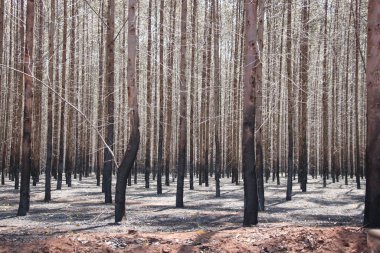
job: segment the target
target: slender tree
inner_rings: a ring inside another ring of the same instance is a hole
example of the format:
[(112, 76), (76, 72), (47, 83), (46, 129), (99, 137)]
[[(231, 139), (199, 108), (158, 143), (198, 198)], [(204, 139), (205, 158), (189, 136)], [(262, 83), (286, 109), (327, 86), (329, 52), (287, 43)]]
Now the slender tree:
[(164, 127), (163, 129), (164, 121), (163, 123), (164, 117), (163, 109), (164, 95), (164, 87), (163, 89), (164, 82), (164, 71), (163, 67), (164, 61), (164, 8), (164, 0), (160, 0), (160, 11), (159, 9), (160, 14), (159, 37), (160, 35), (159, 42), (159, 57), (160, 61), (159, 68), (159, 98), (160, 106), (158, 107), (159, 113), (159, 125), (158, 148), (158, 155), (157, 188), (157, 194), (162, 194), (162, 181), (163, 159), (163, 141), (164, 135), (163, 137)]
[(355, 173), (357, 189), (361, 189), (360, 178), (360, 170), (361, 165), (360, 156), (361, 158), (360, 151), (359, 120), (359, 92), (360, 88), (359, 83), (359, 62), (360, 40), (360, 10), (359, 6), (361, 5), (361, 0), (355, 0), (355, 85), (354, 89), (355, 107), (355, 119), (354, 117), (355, 131)]
[[(64, 133), (65, 125), (65, 101), (61, 99), (61, 113), (60, 120), (61, 126), (60, 124), (59, 150), (58, 173), (57, 186), (57, 190), (60, 190), (62, 187), (62, 177), (64, 166), (64, 154), (65, 140), (64, 142), (65, 137)], [(63, 3), (64, 8), (63, 12), (64, 18), (63, 28), (62, 57), (62, 63), (61, 84), (61, 96), (65, 98), (66, 76), (66, 67), (67, 57), (66, 53), (67, 49), (67, 0), (64, 0)]]
[(173, 83), (175, 79), (173, 72), (174, 60), (175, 33), (176, 29), (176, 21), (175, 17), (176, 11), (176, 5), (177, 1), (171, 1), (170, 20), (170, 35), (168, 53), (168, 68), (170, 71), (168, 76), (167, 85), (167, 94), (166, 98), (167, 110), (167, 125), (165, 143), (165, 185), (169, 186), (170, 182), (169, 178), (171, 161), (172, 149), (171, 145), (173, 144), (172, 140), (173, 126), (172, 113), (173, 101)]
[(136, 85), (136, 27), (136, 0), (129, 0), (128, 13), (128, 60), (127, 69), (128, 91), (128, 101), (129, 115), (130, 129), (129, 140), (126, 151), (117, 173), (117, 177), (115, 199), (115, 222), (120, 222), (125, 214), (125, 205), (126, 187), (127, 181), (136, 158), (139, 147), (140, 139), (139, 123), (138, 104), (138, 91)]
[(33, 76), (32, 72), (33, 68), (33, 44), (34, 40), (33, 36), (34, 28), (34, 0), (27, 0), (26, 25), (26, 31), (24, 55), (23, 61), (24, 65), (24, 86), (25, 90), (24, 95), (24, 101), (23, 127), (22, 161), (21, 179), (20, 200), (17, 216), (25, 216), (29, 210), (30, 204), (30, 180), (32, 160), (32, 149), (31, 145), (32, 125), (33, 93), (32, 91), (33, 87)]
[[(4, 48), (3, 50), (4, 40), (4, 0), (0, 0), (0, 65), (4, 64), (3, 63), (3, 54)], [(2, 154), (1, 173), (1, 184), (4, 185), (5, 183), (5, 164), (6, 150), (6, 146), (5, 141), (2, 147), (3, 151)], [(4, 70), (0, 69), (0, 84), (4, 78), (3, 75), (3, 71)], [(6, 119), (6, 124), (5, 126), (7, 130), (8, 121)], [(4, 136), (6, 136), (6, 130), (4, 132)]]
[(257, 82), (256, 77), (256, 71), (258, 58), (257, 53), (257, 1), (245, 0), (245, 44), (244, 79), (244, 88), (243, 92), (244, 96), (243, 107), (243, 117), (242, 158), (244, 185), (244, 218), (243, 225), (246, 226), (256, 225), (258, 222), (257, 218), (258, 214), (257, 180), (255, 166), (255, 141), (254, 137), (255, 129), (255, 102), (256, 86)]
[(190, 169), (190, 177), (189, 184), (190, 190), (194, 190), (194, 171), (195, 155), (194, 148), (195, 150), (194, 143), (195, 143), (194, 138), (194, 130), (195, 102), (196, 96), (195, 92), (197, 83), (195, 76), (195, 64), (196, 47), (197, 25), (196, 21), (198, 5), (198, 0), (192, 0), (192, 12), (191, 21), (192, 31), (191, 29), (192, 43), (191, 41), (192, 47), (191, 59), (190, 86), (191, 84), (190, 91), (190, 134), (189, 138), (190, 144), (190, 155), (189, 159), (190, 159), (189, 163)]
[[(71, 0), (71, 9), (70, 30), (69, 53), (69, 66), (67, 88), (68, 86), (66, 98), (68, 102), (74, 104), (74, 96), (75, 86), (75, 74), (76, 70), (75, 66), (76, 58), (76, 48), (75, 44), (76, 38), (76, 22), (75, 13), (76, 5), (74, 0)], [(74, 109), (70, 105), (67, 109), (67, 130), (65, 136), (66, 140), (65, 163), (65, 177), (67, 186), (71, 188), (72, 182), (72, 174), (74, 167), (74, 159), (75, 151), (74, 142), (75, 135), (74, 128)]]
[(292, 196), (292, 183), (294, 163), (294, 152), (293, 148), (294, 146), (293, 127), (294, 105), (293, 87), (292, 78), (292, 60), (291, 56), (292, 42), (291, 34), (292, 16), (292, 0), (287, 0), (287, 38), (286, 42), (287, 54), (286, 59), (287, 69), (286, 67), (287, 75), (287, 86), (288, 102), (287, 106), (288, 114), (288, 170), (287, 183), (286, 200), (291, 200)]
[(115, 30), (115, 0), (109, 0), (107, 8), (107, 25), (106, 48), (106, 82), (107, 112), (106, 142), (110, 149), (106, 148), (104, 152), (104, 167), (103, 171), (104, 181), (105, 199), (105, 203), (112, 203), (112, 195), (111, 191), (112, 183), (112, 170), (113, 158), (111, 153), (111, 149), (113, 152), (114, 138), (114, 97), (115, 67), (115, 42), (114, 38)]
[(257, 85), (256, 91), (255, 106), (255, 124), (256, 134), (255, 138), (256, 144), (256, 156), (255, 163), (257, 174), (258, 193), (259, 203), (259, 211), (264, 211), (265, 207), (264, 186), (264, 168), (263, 145), (263, 104), (262, 100), (263, 92), (262, 93), (263, 87), (263, 68), (262, 64), (263, 60), (263, 44), (264, 22), (264, 0), (258, 0), (257, 6), (258, 10), (257, 39), (258, 55), (259, 57), (256, 74), (257, 75), (256, 79), (257, 79), (256, 85)]
[(186, 165), (186, 160), (187, 155), (186, 151), (187, 143), (187, 120), (186, 122), (187, 114), (187, 102), (186, 93), (187, 89), (186, 76), (186, 53), (187, 45), (186, 47), (187, 37), (186, 33), (187, 25), (187, 0), (181, 0), (181, 36), (180, 59), (180, 84), (179, 88), (180, 104), (179, 113), (180, 119), (179, 119), (178, 142), (178, 153), (177, 176), (176, 206), (176, 207), (180, 208), (184, 207), (183, 199), (184, 187), (184, 180)]
[(301, 98), (300, 109), (301, 114), (299, 122), (300, 123), (299, 136), (299, 164), (298, 166), (302, 192), (306, 192), (307, 177), (308, 171), (308, 162), (307, 155), (308, 157), (307, 142), (307, 101), (308, 79), (308, 71), (309, 63), (308, 65), (309, 51), (308, 47), (309, 25), (309, 0), (302, 0), (302, 11), (301, 20), (302, 32), (300, 46), (300, 79), (301, 83), (300, 98)]
[(323, 187), (326, 187), (326, 182), (329, 165), (329, 153), (328, 130), (328, 125), (329, 121), (328, 114), (328, 92), (329, 94), (327, 75), (327, 22), (328, 0), (325, 0), (324, 7), (324, 20), (323, 43), (323, 88), (322, 92), (323, 92), (322, 98), (323, 114), (323, 146), (322, 144), (323, 150), (323, 163), (322, 167), (323, 179)]
[[(103, 122), (104, 111), (103, 104), (103, 94), (104, 90), (103, 83), (104, 77), (103, 79), (104, 61), (104, 25), (101, 19), (98, 24), (98, 30), (100, 34), (99, 49), (98, 73), (99, 78), (98, 81), (98, 106), (97, 111), (98, 121), (97, 119), (98, 125), (98, 130), (100, 134), (103, 134), (103, 126), (102, 128)], [(100, 181), (101, 171), (103, 171), (104, 165), (104, 157), (103, 144), (101, 140), (100, 135), (97, 139), (98, 146), (97, 159), (97, 185), (100, 186)], [(101, 17), (103, 17), (104, 11), (104, 3), (102, 0), (100, 4), (100, 9)], [(105, 192), (104, 187), (105, 187), (104, 180), (104, 175), (102, 181), (102, 192)]]
[(219, 43), (219, 19), (218, 0), (212, 0), (212, 8), (213, 16), (212, 18), (213, 22), (214, 38), (214, 99), (215, 121), (215, 131), (214, 135), (215, 147), (215, 171), (216, 197), (220, 197), (220, 179), (222, 162), (221, 159), (221, 130), (220, 132), (221, 124), (221, 106), (220, 99), (221, 101), (220, 76), (220, 66)]
[[(35, 186), (39, 180), (40, 169), (41, 147), (41, 130), (42, 94), (42, 85), (36, 85), (33, 90), (33, 93), (35, 105), (33, 109), (33, 121), (34, 123), (32, 143), (32, 166), (31, 173), (33, 181), (33, 186)], [(43, 65), (44, 34), (44, 15), (43, 0), (36, 0), (37, 14), (37, 23), (36, 27), (38, 27), (37, 32), (36, 45), (36, 59), (38, 59), (36, 62), (35, 76), (37, 80), (43, 80)]]
[(152, 0), (149, 0), (148, 7), (148, 30), (147, 53), (147, 93), (146, 116), (147, 134), (145, 156), (145, 188), (149, 188), (149, 183), (151, 167), (151, 145), (152, 147), (151, 141), (153, 137), (152, 132), (152, 115), (151, 111), (152, 107), (152, 84), (153, 86), (152, 79), (152, 49)]
[[(52, 92), (48, 92), (48, 120), (46, 142), (46, 159), (45, 182), (45, 196), (44, 201), (48, 203), (51, 199), (51, 174), (52, 166), (53, 144), (53, 96)], [(53, 87), (54, 69), (54, 37), (55, 31), (54, 27), (55, 17), (55, 0), (50, 0), (50, 16), (48, 36), (48, 40), (49, 62), (48, 71), (49, 85)]]

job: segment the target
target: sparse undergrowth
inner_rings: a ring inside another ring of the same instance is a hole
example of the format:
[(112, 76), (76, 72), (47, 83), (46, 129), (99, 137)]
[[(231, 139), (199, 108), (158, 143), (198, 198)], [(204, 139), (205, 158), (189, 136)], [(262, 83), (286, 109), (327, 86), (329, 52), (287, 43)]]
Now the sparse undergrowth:
[(285, 184), (278, 186), (272, 183), (266, 184), (266, 211), (259, 214), (259, 226), (250, 228), (241, 228), (242, 220), (243, 194), (242, 185), (231, 184), (229, 179), (222, 179), (222, 198), (214, 198), (215, 190), (213, 184), (209, 188), (197, 186), (194, 191), (185, 190), (185, 209), (175, 209), (175, 185), (163, 188), (163, 195), (159, 196), (155, 195), (155, 184), (149, 189), (145, 189), (142, 180), (127, 189), (127, 218), (121, 225), (113, 225), (114, 206), (102, 204), (104, 196), (94, 184), (94, 178), (85, 178), (80, 184), (74, 181), (71, 189), (64, 187), (63, 191), (52, 191), (53, 202), (43, 203), (43, 181), (31, 189), (31, 210), (27, 217), (16, 217), (18, 198), (10, 184), (0, 188), (0, 252), (74, 252), (107, 252), (111, 251), (130, 252), (310, 252), (366, 252), (365, 232), (360, 228), (362, 220), (364, 191), (355, 189), (353, 184), (346, 186), (342, 183), (330, 184), (324, 189), (319, 181), (310, 179), (308, 193), (301, 193), (296, 186), (292, 201), (285, 201)]

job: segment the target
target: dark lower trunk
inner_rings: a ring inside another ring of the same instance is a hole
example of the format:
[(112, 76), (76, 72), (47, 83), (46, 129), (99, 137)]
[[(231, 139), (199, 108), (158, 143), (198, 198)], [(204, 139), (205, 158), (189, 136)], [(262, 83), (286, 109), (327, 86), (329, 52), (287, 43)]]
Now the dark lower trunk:
[(70, 187), (72, 186), (72, 173), (71, 172), (67, 172), (66, 174), (66, 178), (67, 186)]
[[(67, 157), (65, 165), (66, 165), (65, 168), (65, 180), (68, 187), (71, 187), (72, 168), (72, 164), (70, 158)], [(67, 153), (69, 153), (68, 151)]]
[(13, 170), (14, 174), (15, 190), (19, 189), (20, 182), (19, 181), (19, 172), (20, 166), (18, 160), (19, 155), (17, 153), (15, 159), (16, 160), (15, 163)]
[(53, 156), (52, 169), (52, 176), (53, 176), (56, 181), (58, 177), (58, 160), (56, 156)]
[(150, 168), (146, 167), (145, 170), (145, 188), (149, 188), (150, 186), (150, 181), (149, 183), (150, 175)]
[(208, 151), (207, 149), (205, 156), (205, 160), (204, 175), (204, 182), (206, 187), (210, 186), (209, 185), (209, 168), (208, 155)]
[(30, 167), (26, 165), (24, 165), (21, 172), (21, 181), (20, 198), (19, 207), (18, 209), (17, 216), (25, 216), (29, 210), (30, 202), (30, 178), (31, 174), (30, 171)]
[(194, 168), (193, 161), (190, 161), (190, 177), (189, 182), (190, 186), (190, 190), (194, 190)]
[(4, 168), (2, 165), (1, 171), (2, 175), (1, 180), (1, 184), (4, 185), (5, 183), (5, 177), (4, 172), (5, 174)]
[(216, 193), (216, 197), (220, 197), (221, 196), (220, 187), (220, 179), (222, 163), (221, 158), (221, 147), (219, 137), (219, 128), (217, 123), (216, 129), (217, 127), (215, 134), (215, 176), (215, 183)]
[(203, 169), (202, 163), (198, 165), (198, 172), (199, 170), (198, 175), (199, 175), (198, 177), (199, 185), (202, 186), (203, 182), (203, 178), (202, 167)]
[(359, 172), (360, 168), (358, 166), (356, 169), (356, 181), (357, 189), (361, 189), (360, 176), (360, 170)]
[[(47, 202), (51, 201), (51, 155), (50, 158), (50, 166), (49, 163), (47, 164), (45, 172), (45, 194), (44, 201)], [(49, 160), (49, 156), (47, 159), (47, 163)]]
[[(159, 147), (158, 150), (158, 154), (157, 173), (157, 194), (162, 194), (162, 179), (163, 161), (163, 125), (160, 123), (159, 129), (160, 135), (158, 142)], [(160, 121), (161, 123), (163, 120), (163, 115), (160, 115)]]
[(134, 184), (137, 184), (137, 164), (135, 161), (134, 166)]
[(161, 164), (158, 165), (157, 178), (157, 194), (162, 194), (162, 168)]
[(104, 166), (103, 171), (104, 183), (105, 203), (112, 203), (112, 188), (111, 190), (112, 184), (112, 156), (108, 149), (106, 148), (104, 152)]
[(6, 146), (4, 143), (3, 148), (3, 155), (2, 160), (1, 171), (2, 175), (1, 180), (1, 184), (4, 185), (5, 183), (5, 173), (6, 157)]
[(132, 185), (132, 173), (130, 173), (128, 179), (127, 185), (130, 186)]
[[(115, 223), (120, 222), (125, 215), (125, 204), (126, 188), (127, 180), (130, 174), (138, 152), (140, 140), (140, 133), (138, 129), (138, 122), (139, 120), (137, 114), (134, 115), (134, 120), (136, 127), (131, 129), (130, 140), (128, 146), (121, 164), (117, 171), (117, 177), (115, 197)], [(132, 123), (130, 124), (134, 127)]]
[(101, 175), (100, 167), (98, 166), (96, 166), (96, 176), (97, 186), (100, 186), (100, 176), (101, 178), (100, 173)]
[(57, 184), (57, 190), (61, 190), (62, 188), (62, 184), (63, 164), (60, 164), (58, 168)]
[[(280, 177), (279, 168), (279, 164), (278, 164), (276, 168), (276, 177), (277, 185), (280, 185)], [(279, 161), (277, 162), (279, 163)]]
[(344, 177), (345, 181), (345, 185), (348, 185), (348, 170), (346, 166), (345, 171), (345, 173)]
[[(259, 211), (264, 211), (265, 209), (265, 204), (264, 187), (264, 179), (263, 170), (263, 166), (258, 166), (256, 170), (257, 172), (257, 185), (258, 195)], [(260, 157), (258, 156), (255, 158), (257, 159)]]
[(183, 208), (184, 206), (183, 198), (184, 192), (184, 178), (186, 163), (184, 158), (180, 156), (178, 160), (177, 173), (177, 179), (176, 198), (176, 207), (179, 208)]
[[(52, 151), (53, 147), (52, 130), (52, 123), (48, 122), (49, 125), (47, 131), (47, 152), (46, 161), (45, 180), (45, 196), (44, 201), (48, 203), (51, 199), (51, 181), (52, 161)], [(52, 118), (52, 113), (53, 112), (49, 111), (49, 118)], [(50, 101), (51, 97), (49, 97)]]
[(288, 157), (288, 168), (287, 183), (286, 200), (288, 200), (288, 201), (292, 199), (292, 194), (293, 176), (293, 153), (291, 152), (289, 152)]

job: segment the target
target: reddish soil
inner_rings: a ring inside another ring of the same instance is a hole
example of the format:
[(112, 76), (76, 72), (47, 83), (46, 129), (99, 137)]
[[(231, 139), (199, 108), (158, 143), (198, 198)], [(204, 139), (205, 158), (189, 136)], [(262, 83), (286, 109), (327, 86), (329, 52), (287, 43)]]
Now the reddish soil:
[(274, 227), (231, 228), (215, 231), (206, 231), (202, 230), (187, 232), (171, 233), (167, 232), (155, 233), (143, 233), (132, 230), (122, 234), (116, 233), (71, 233), (54, 237), (52, 236), (47, 239), (27, 242), (9, 241), (2, 241), (0, 252), (102, 252), (205, 252), (335, 252), (350, 253), (367, 252), (365, 234), (363, 230), (357, 228), (347, 227), (323, 228), (301, 227), (290, 226)]

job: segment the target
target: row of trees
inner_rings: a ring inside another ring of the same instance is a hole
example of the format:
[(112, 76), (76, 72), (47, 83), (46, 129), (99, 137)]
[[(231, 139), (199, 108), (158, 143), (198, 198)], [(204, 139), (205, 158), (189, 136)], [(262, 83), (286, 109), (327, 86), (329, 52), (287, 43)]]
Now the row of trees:
[(46, 201), (50, 200), (51, 176), (57, 180), (56, 189), (62, 189), (63, 174), (69, 187), (72, 179), (96, 173), (97, 184), (102, 186), (106, 203), (112, 203), (112, 177), (117, 171), (116, 220), (120, 221), (124, 209), (125, 183), (133, 172), (136, 183), (138, 173), (145, 174), (145, 186), (149, 188), (151, 179), (157, 180), (157, 194), (161, 194), (163, 185), (177, 179), (177, 207), (183, 207), (184, 177), (189, 176), (189, 188), (194, 189), (194, 178), (198, 178), (199, 185), (209, 186), (209, 177), (215, 178), (216, 196), (220, 196), (220, 177), (230, 177), (233, 183), (239, 184), (241, 176), (249, 183), (245, 187), (247, 213), (244, 222), (248, 226), (257, 222), (256, 208), (264, 210), (264, 182), (270, 179), (280, 184), (280, 175), (286, 173), (288, 187), (286, 198), (291, 200), (293, 179), (297, 178), (305, 192), (308, 175), (323, 178), (323, 186), (327, 186), (327, 180), (338, 181), (343, 178), (346, 184), (355, 176), (357, 188), (364, 176), (365, 118), (365, 34), (366, 0), (284, 1), (261, 0), (221, 4), (220, 0), (168, 1), (163, 0), (127, 1), (40, 1), (15, 1), (0, 0), (1, 114), (1, 157), (2, 185), (7, 175), (19, 187), (19, 174), (22, 169), (22, 199), (19, 214), (25, 214), (28, 209), (29, 170), (34, 184), (38, 183), (40, 174), (45, 171)]

